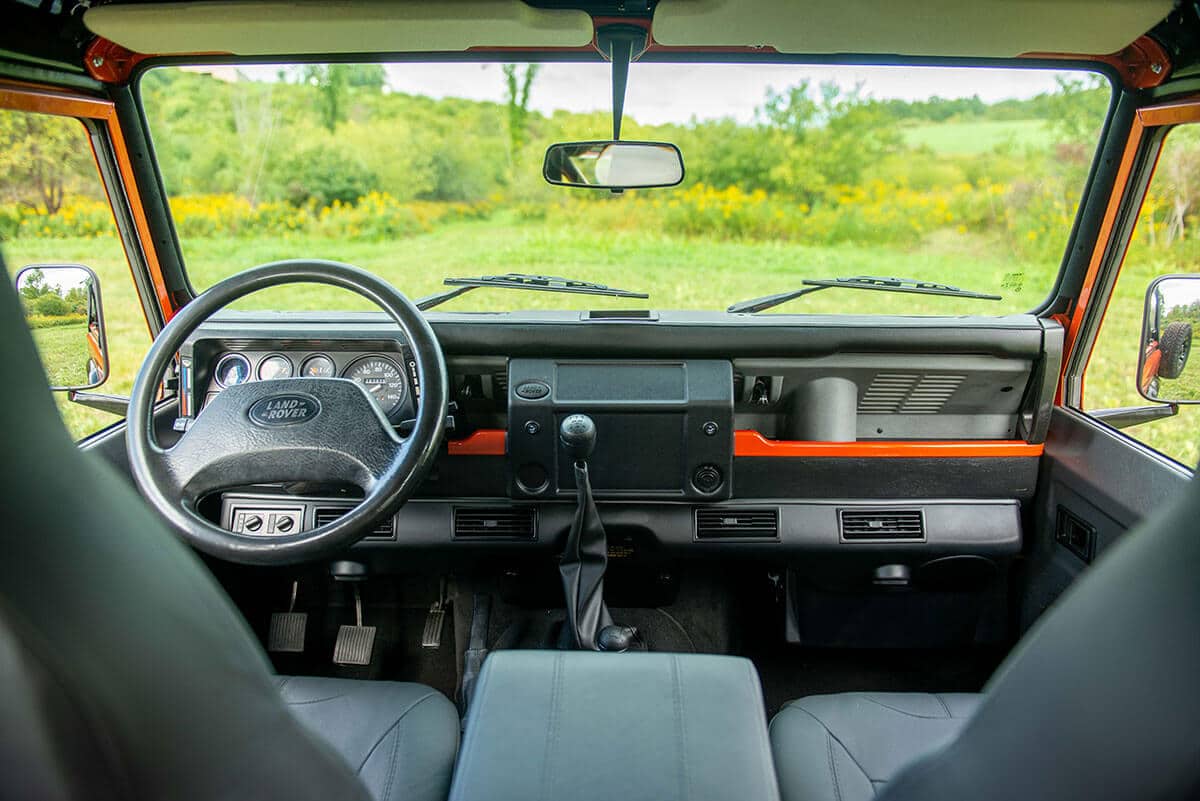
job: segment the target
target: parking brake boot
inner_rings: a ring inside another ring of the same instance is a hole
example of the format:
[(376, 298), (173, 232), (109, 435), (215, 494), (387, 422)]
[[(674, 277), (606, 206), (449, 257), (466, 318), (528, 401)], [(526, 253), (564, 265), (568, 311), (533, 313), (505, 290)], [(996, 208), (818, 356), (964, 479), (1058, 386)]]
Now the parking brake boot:
[(586, 650), (599, 650), (600, 632), (614, 623), (603, 600), (603, 579), (607, 564), (607, 538), (593, 498), (586, 461), (595, 446), (596, 429), (591, 417), (576, 413), (564, 419), (560, 428), (560, 444), (573, 463), (577, 494), (577, 509), (560, 565), (566, 602), (567, 620), (574, 646)]

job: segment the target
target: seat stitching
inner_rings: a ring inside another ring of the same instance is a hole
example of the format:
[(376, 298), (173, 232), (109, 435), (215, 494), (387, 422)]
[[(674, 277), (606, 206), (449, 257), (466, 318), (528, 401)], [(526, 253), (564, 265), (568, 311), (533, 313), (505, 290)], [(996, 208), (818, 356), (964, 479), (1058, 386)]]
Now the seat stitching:
[(551, 692), (548, 727), (544, 747), (541, 783), (539, 798), (553, 798), (552, 794), (547, 794), (547, 787), (553, 783), (553, 769), (551, 755), (556, 744), (559, 708), (560, 686), (562, 679), (562, 655), (557, 653), (554, 664), (554, 673), (551, 686)]
[(948, 706), (942, 697), (940, 693), (934, 693), (933, 696), (935, 698), (945, 711), (948, 718), (952, 718), (954, 717), (950, 710)]
[(690, 798), (689, 774), (687, 760), (687, 746), (682, 683), (680, 677), (680, 670), (677, 655), (672, 654), (671, 660), (672, 674), (672, 688), (675, 718), (678, 738), (679, 771), (678, 780), (680, 798), (685, 800)]
[(344, 693), (336, 695), (322, 698), (301, 700), (296, 700), (284, 699), (288, 705), (293, 706), (321, 703), (339, 699), (345, 697)]
[(851, 761), (869, 781), (875, 781), (857, 760), (849, 749), (832, 731), (827, 725), (808, 710), (799, 704), (794, 704), (784, 709), (796, 709), (804, 713), (810, 717), (827, 732), (827, 735), (840, 745)]
[[(914, 713), (889, 705), (867, 695), (861, 695), (862, 698), (879, 706), (900, 714), (916, 719), (931, 720), (943, 719), (942, 715), (923, 715)], [(944, 702), (941, 706), (945, 707)]]
[(834, 793), (837, 801), (842, 801), (842, 796), (839, 779), (836, 766), (834, 751), (834, 743), (832, 735), (827, 731), (827, 746), (828, 762), (833, 784)]
[(401, 740), (402, 741), (406, 732), (406, 728), (401, 728), (395, 733), (392, 749), (387, 779), (381, 801), (389, 801), (391, 798), (391, 790), (395, 777)]
[(394, 723), (385, 730), (372, 746), (358, 767), (355, 773), (361, 773), (367, 763), (378, 747), (389, 734), (400, 725), (406, 716), (415, 708), (429, 699), (438, 694), (432, 690), (415, 701), (400, 714)]

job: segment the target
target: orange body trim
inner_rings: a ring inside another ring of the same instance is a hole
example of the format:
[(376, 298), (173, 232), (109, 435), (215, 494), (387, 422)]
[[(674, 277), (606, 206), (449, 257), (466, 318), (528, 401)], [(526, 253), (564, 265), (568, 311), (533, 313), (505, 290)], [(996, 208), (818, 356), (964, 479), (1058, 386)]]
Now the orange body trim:
[(506, 452), (506, 431), (494, 429), (479, 429), (464, 439), (447, 441), (448, 454), (452, 456), (504, 456)]
[(1093, 55), (1039, 52), (1024, 53), (1020, 57), (1024, 58), (1096, 61), (1106, 63), (1118, 70), (1125, 85), (1131, 88), (1142, 89), (1151, 88), (1159, 85), (1165, 81), (1170, 73), (1171, 63), (1169, 56), (1159, 43), (1152, 38), (1144, 35), (1119, 52), (1106, 55)]
[(1045, 446), (1019, 440), (955, 441), (895, 441), (829, 442), (768, 440), (755, 430), (735, 430), (734, 455), (738, 457), (785, 457), (886, 458), (968, 458), (1035, 457), (1042, 455)]
[[(22, 84), (3, 82), (0, 86), (0, 109), (22, 111), (92, 120), (104, 125), (109, 135), (123, 190), (126, 196), (143, 256), (148, 267), (158, 303), (166, 321), (172, 317), (176, 309), (170, 298), (158, 259), (133, 172), (131, 160), (117, 121), (115, 107), (109, 100), (65, 93), (57, 90)], [(133, 260), (132, 255), (127, 253), (131, 271)], [(110, 193), (110, 206), (115, 205)]]

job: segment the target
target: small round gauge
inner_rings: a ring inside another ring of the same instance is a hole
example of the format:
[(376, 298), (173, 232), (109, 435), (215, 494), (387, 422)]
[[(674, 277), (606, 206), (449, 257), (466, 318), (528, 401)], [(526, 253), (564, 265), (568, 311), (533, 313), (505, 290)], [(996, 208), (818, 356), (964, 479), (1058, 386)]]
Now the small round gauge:
[(258, 379), (263, 380), (269, 380), (289, 378), (292, 376), (293, 366), (291, 361), (285, 356), (278, 354), (273, 354), (263, 359), (258, 365)]
[(302, 377), (328, 378), (336, 376), (336, 368), (333, 361), (329, 356), (322, 354), (317, 354), (307, 358), (302, 364), (300, 373)]
[(404, 374), (399, 366), (389, 358), (381, 356), (367, 356), (354, 361), (342, 375), (361, 385), (378, 405), (385, 415), (389, 415), (399, 407), (405, 396), (406, 382)]
[(246, 357), (239, 353), (228, 353), (219, 360), (214, 371), (216, 383), (222, 387), (227, 387), (241, 384), (249, 380), (251, 373), (250, 363)]

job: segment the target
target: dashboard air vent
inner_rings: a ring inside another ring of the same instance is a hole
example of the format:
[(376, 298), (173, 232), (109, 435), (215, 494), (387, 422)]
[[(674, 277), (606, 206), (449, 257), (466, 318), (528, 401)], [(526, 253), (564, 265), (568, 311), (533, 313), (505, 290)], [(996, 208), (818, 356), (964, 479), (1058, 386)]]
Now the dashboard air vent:
[(735, 539), (764, 539), (777, 540), (779, 535), (778, 509), (746, 509), (725, 507), (727, 508), (700, 508), (695, 511), (695, 537), (697, 541), (706, 540)]
[[(329, 523), (349, 512), (351, 507), (322, 507), (316, 509), (314, 513), (314, 526), (321, 526)], [(389, 518), (381, 523), (368, 535), (363, 539), (370, 540), (386, 539), (390, 540), (395, 538), (395, 518)]]
[(925, 535), (922, 510), (898, 510), (888, 509), (858, 510), (840, 509), (839, 514), (839, 525), (841, 540), (846, 541), (888, 541), (899, 540), (924, 541)]
[(487, 539), (532, 541), (536, 539), (536, 512), (535, 507), (474, 508), (464, 507), (454, 509), (454, 528), (453, 535), (455, 539)]
[(894, 373), (877, 373), (859, 399), (858, 412), (866, 414), (936, 414), (940, 412), (966, 378), (961, 374)]
[(493, 397), (497, 399), (506, 399), (508, 388), (508, 376), (507, 369), (493, 372), (492, 377)]

